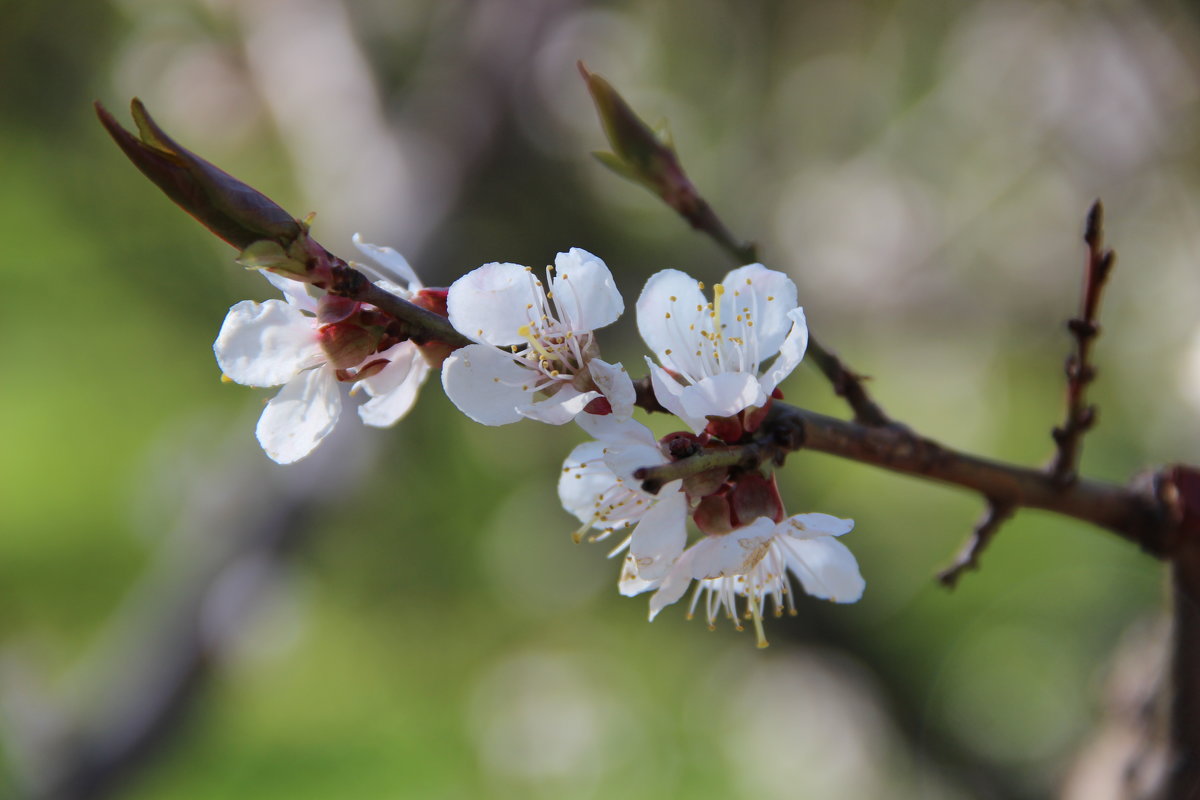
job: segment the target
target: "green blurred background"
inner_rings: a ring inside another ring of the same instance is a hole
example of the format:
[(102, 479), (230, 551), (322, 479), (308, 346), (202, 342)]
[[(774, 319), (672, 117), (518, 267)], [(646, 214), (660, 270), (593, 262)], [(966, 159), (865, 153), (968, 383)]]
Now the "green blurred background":
[[(487, 260), (541, 265), (573, 245), (605, 258), (631, 305), (644, 278), (672, 266), (712, 282), (731, 265), (648, 194), (616, 179), (587, 155), (605, 145), (574, 62), (607, 76), (649, 120), (665, 119), (691, 175), (730, 225), (797, 281), (813, 329), (861, 372), (892, 415), (951, 445), (1033, 466), (1046, 460), (1062, 407), (1063, 321), (1077, 305), (1083, 214), (1101, 196), (1119, 263), (1101, 314), (1099, 426), (1086, 440), (1084, 472), (1120, 482), (1147, 465), (1197, 459), (1200, 398), (1200, 137), (1200, 25), (1191, 4), (1114, 2), (668, 2), (231, 0), (5, 1), (0, 33), (0, 231), (6, 353), (0, 397), (0, 699), (5, 759), (0, 795), (127, 798), (1108, 797), (1089, 786), (1125, 763), (1111, 752), (1115, 652), (1124, 640), (1132, 670), (1153, 668), (1161, 569), (1113, 536), (1040, 513), (1020, 513), (953, 594), (933, 582), (981, 512), (977, 498), (815, 454), (796, 453), (781, 475), (788, 508), (849, 516), (868, 593), (854, 607), (803, 601), (800, 616), (770, 624), (768, 651), (726, 625), (711, 633), (674, 607), (647, 625), (645, 598), (621, 599), (603, 545), (574, 545), (553, 489), (561, 460), (583, 434), (529, 423), (486, 430), (460, 417), (431, 382), (412, 417), (391, 431), (365, 431), (350, 417), (312, 459), (289, 469), (270, 464), (253, 442), (254, 421), (269, 393), (221, 383), (209, 349), (228, 305), (271, 296), (268, 286), (232, 263), (233, 252), (165, 200), (109, 142), (89, 107), (98, 98), (121, 117), (136, 94), (176, 138), (301, 214), (317, 210), (316, 238), (346, 256), (352, 232), (403, 251), (429, 284), (444, 284)], [(844, 415), (815, 370), (800, 368), (783, 387), (789, 402)], [(603, 340), (637, 374), (641, 355), (631, 314)]]

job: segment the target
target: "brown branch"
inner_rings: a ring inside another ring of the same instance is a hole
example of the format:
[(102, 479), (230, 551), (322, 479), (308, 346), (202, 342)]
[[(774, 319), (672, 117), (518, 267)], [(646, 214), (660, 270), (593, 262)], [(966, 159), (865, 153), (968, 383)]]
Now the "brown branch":
[(1200, 800), (1200, 554), (1193, 543), (1186, 553), (1175, 559), (1172, 570), (1173, 611), (1171, 649), (1170, 739), (1172, 746), (1166, 800)]
[[(1020, 508), (1042, 509), (1096, 525), (1134, 543), (1155, 557), (1167, 557), (1175, 524), (1163, 499), (1148, 481), (1125, 486), (1081, 478), (1065, 487), (1044, 471), (999, 462), (954, 450), (900, 426), (877, 427), (838, 419), (782, 403), (774, 403), (753, 444), (731, 449), (722, 458), (745, 467), (752, 456), (760, 464), (770, 460), (778, 464), (786, 453), (802, 449), (818, 451), (893, 471), (960, 487), (979, 493), (993, 506), (1011, 513)], [(642, 473), (642, 480), (659, 484), (712, 468), (712, 462), (696, 456), (660, 467), (647, 467)], [(989, 537), (1004, 515), (997, 513), (998, 518), (983, 535)]]
[(1169, 508), (1176, 527), (1171, 543), (1172, 567), (1173, 620), (1171, 638), (1171, 691), (1169, 699), (1171, 756), (1168, 772), (1165, 800), (1200, 800), (1200, 470), (1184, 466), (1175, 466), (1159, 473), (1155, 482), (1155, 490)]
[(472, 341), (456, 330), (447, 318), (416, 305), (375, 285), (368, 277), (339, 258), (330, 256), (336, 261), (332, 269), (333, 280), (326, 290), (333, 294), (368, 303), (404, 323), (409, 337), (419, 342), (435, 340), (454, 346), (470, 345)]
[(823, 346), (810, 334), (808, 347), (806, 353), (815, 363), (831, 384), (835, 394), (843, 398), (854, 412), (855, 421), (868, 426), (882, 426), (895, 424), (871, 397), (864, 386), (865, 377), (847, 368), (836, 354)]
[(990, 543), (994, 535), (999, 529), (1014, 513), (1016, 509), (1013, 505), (989, 498), (986, 511), (974, 529), (971, 537), (950, 566), (940, 572), (937, 579), (947, 588), (954, 588), (963, 572), (969, 569), (978, 569), (978, 558)]
[(641, 468), (634, 471), (633, 476), (642, 482), (642, 489), (651, 494), (657, 494), (660, 489), (668, 483), (720, 467), (742, 467), (751, 469), (766, 460), (766, 455), (772, 448), (756, 443), (743, 445), (705, 448), (695, 455), (670, 463)]
[(1083, 434), (1094, 425), (1096, 417), (1095, 407), (1086, 403), (1086, 388), (1095, 379), (1096, 371), (1090, 360), (1092, 345), (1100, 330), (1096, 319), (1102, 290), (1115, 262), (1115, 252), (1103, 247), (1103, 207), (1098, 199), (1088, 214), (1084, 237), (1088, 250), (1082, 288), (1079, 316), (1069, 320), (1067, 326), (1074, 339), (1076, 349), (1067, 358), (1064, 369), (1067, 378), (1066, 401), (1066, 416), (1063, 425), (1054, 428), (1052, 433), (1057, 449), (1048, 471), (1060, 485), (1067, 485), (1076, 479)]

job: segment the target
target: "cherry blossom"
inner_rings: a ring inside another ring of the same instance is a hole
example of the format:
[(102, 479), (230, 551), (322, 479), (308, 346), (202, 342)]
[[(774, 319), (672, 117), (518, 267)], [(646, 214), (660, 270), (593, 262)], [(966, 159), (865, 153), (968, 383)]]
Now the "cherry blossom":
[(611, 415), (591, 417), (591, 422), (584, 426), (598, 438), (575, 447), (564, 463), (557, 487), (562, 506), (584, 523), (573, 535), (579, 542), (590, 529), (599, 530), (591, 538), (596, 541), (604, 540), (617, 530), (634, 529), (614, 550), (612, 556), (626, 549), (643, 576), (652, 579), (660, 577), (683, 550), (687, 538), (686, 527), (688, 503), (680, 481), (668, 482), (655, 496), (643, 491), (633, 472), (641, 467), (668, 462), (651, 430), (633, 420), (617, 420)]
[[(284, 294), (285, 301), (273, 299), (263, 302), (243, 301), (230, 308), (214, 344), (214, 352), (225, 379), (252, 387), (283, 387), (267, 404), (256, 427), (257, 438), (269, 458), (281, 464), (292, 463), (308, 455), (332, 431), (340, 415), (343, 402), (339, 382), (351, 382), (371, 397), (358, 410), (363, 423), (377, 427), (391, 426), (409, 411), (430, 368), (414, 343), (387, 338), (371, 315), (379, 315), (370, 306), (326, 295), (320, 300), (310, 295), (305, 284), (263, 270), (263, 275)], [(380, 262), (382, 269), (367, 268), (378, 274), (381, 287), (407, 298), (421, 286), (407, 263), (394, 250), (361, 243), (356, 235), (355, 242), (363, 252)]]
[[(780, 382), (799, 364), (807, 347), (808, 335), (803, 309), (797, 306), (795, 285), (787, 276), (756, 263), (731, 271), (720, 284), (713, 286), (713, 301), (706, 300), (701, 284), (679, 270), (666, 269), (650, 277), (637, 302), (637, 324), (643, 339), (658, 358), (659, 366), (647, 358), (655, 395), (660, 403), (698, 432), (706, 426), (708, 417), (730, 417), (744, 410), (765, 405)], [(778, 358), (760, 375), (761, 363), (778, 352)]]
[[(857, 602), (866, 587), (853, 554), (837, 538), (853, 529), (853, 521), (818, 513), (792, 515), (778, 523), (766, 516), (725, 534), (706, 536), (685, 550), (658, 580), (640, 573), (635, 562), (627, 558), (620, 582), (621, 593), (631, 595), (654, 589), (648, 613), (652, 621), (664, 607), (680, 600), (693, 580), (697, 581), (689, 609), (689, 618), (695, 611), (702, 594), (705, 598), (705, 613), (711, 627), (722, 612), (739, 627), (741, 614), (753, 620), (760, 648), (766, 644), (762, 623), (767, 597), (771, 598), (776, 616), (795, 612), (792, 579), (797, 580), (808, 595), (841, 603)], [(745, 609), (739, 615), (739, 600)]]
[(455, 351), (443, 364), (442, 379), (446, 393), (462, 412), (484, 425), (502, 425), (529, 418), (553, 424), (568, 423), (594, 401), (604, 398), (614, 416), (629, 418), (635, 397), (632, 381), (622, 366), (600, 360), (593, 331), (614, 322), (625, 307), (605, 262), (585, 250), (575, 248), (557, 255), (554, 266), (548, 268), (546, 285), (527, 267), (510, 263), (487, 263), (453, 282), (447, 300), (450, 321), (456, 329), (477, 343)]

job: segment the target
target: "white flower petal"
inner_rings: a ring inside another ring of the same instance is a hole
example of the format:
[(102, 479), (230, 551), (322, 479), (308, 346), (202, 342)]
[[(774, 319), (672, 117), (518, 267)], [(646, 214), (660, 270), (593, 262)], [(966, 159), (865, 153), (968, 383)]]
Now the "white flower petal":
[(341, 394), (332, 368), (324, 366), (303, 372), (287, 383), (283, 388), (266, 406), (256, 428), (257, 437), (267, 455), (276, 462), (282, 464), (292, 463), (308, 455), (335, 426), (341, 407)]
[(722, 535), (710, 535), (691, 547), (688, 552), (694, 551), (690, 576), (697, 579), (707, 579), (744, 574), (760, 561), (767, 551), (776, 524), (768, 517), (760, 517), (749, 525)]
[(647, 363), (650, 373), (652, 385), (656, 398), (663, 408), (681, 419), (696, 433), (700, 433), (707, 425), (707, 421), (703, 415), (694, 415), (688, 412), (683, 402), (682, 397), (685, 388), (664, 369), (647, 358)]
[(774, 390), (795, 368), (803, 358), (808, 344), (808, 330), (803, 308), (794, 308), (787, 316), (793, 323), (792, 328), (782, 346), (777, 357), (761, 379), (763, 391), (768, 397)]
[[(618, 585), (620, 594), (627, 597), (631, 597), (657, 587), (659, 582), (645, 579), (638, 574), (636, 564), (631, 556), (627, 555), (624, 562)], [(658, 612), (651, 612), (651, 620), (654, 614)]]
[(526, 343), (526, 339), (517, 330), (539, 318), (544, 312), (545, 295), (536, 278), (527, 267), (510, 263), (489, 263), (471, 271), (454, 282), (449, 289), (447, 301), (449, 318), (452, 325), (467, 337), (476, 341), (498, 346)]
[(406, 259), (391, 247), (374, 245), (364, 242), (359, 234), (355, 233), (351, 239), (359, 251), (377, 263), (382, 269), (376, 271), (382, 272), (382, 277), (393, 283), (400, 282), (407, 285), (409, 292), (414, 292), (422, 288), (422, 283)]
[(580, 415), (576, 422), (581, 428), (595, 439), (602, 440), (607, 444), (647, 444), (653, 447), (657, 447), (657, 442), (652, 431), (641, 423), (631, 419), (621, 419), (613, 415), (589, 415)]
[(649, 618), (652, 622), (659, 612), (665, 607), (678, 601), (686, 591), (692, 580), (691, 573), (691, 561), (695, 556), (694, 547), (685, 551), (668, 571), (659, 583), (658, 590), (651, 597), (649, 603)]
[(608, 400), (612, 410), (612, 414), (600, 416), (612, 416), (620, 420), (629, 419), (632, 415), (636, 397), (636, 391), (632, 380), (621, 364), (610, 364), (598, 358), (592, 358), (589, 363), (589, 369), (594, 383)]
[(572, 248), (567, 252), (557, 254), (555, 261), (555, 272), (550, 280), (555, 306), (560, 311), (560, 319), (575, 331), (591, 331), (607, 326), (616, 320), (624, 310), (623, 300), (610, 272), (603, 261), (589, 252), (579, 248)]
[(779, 524), (778, 529), (779, 534), (799, 539), (812, 539), (825, 536), (840, 536), (854, 529), (854, 521), (850, 519), (842, 519), (825, 513), (810, 513), (793, 515)]
[(606, 442), (604, 461), (615, 474), (640, 486), (640, 481), (634, 477), (634, 472), (643, 467), (655, 466), (667, 463), (668, 459), (663, 454), (658, 444)]
[(598, 441), (588, 441), (574, 448), (565, 460), (558, 482), (558, 496), (564, 508), (582, 522), (590, 524), (595, 518), (599, 498), (616, 485), (616, 477), (603, 461), (604, 445)]
[(301, 310), (315, 314), (317, 309), (317, 300), (310, 295), (306, 284), (302, 282), (262, 268), (259, 272), (269, 282), (283, 294), (288, 304)]
[(697, 281), (679, 270), (667, 269), (659, 272), (649, 278), (636, 304), (637, 325), (640, 334), (647, 345), (663, 365), (684, 373), (693, 374), (689, 360), (695, 348), (696, 330), (703, 330), (708, 317), (707, 302)]
[(525, 403), (517, 406), (518, 413), (524, 417), (549, 424), (558, 425), (569, 423), (577, 417), (588, 403), (601, 396), (599, 392), (593, 391), (582, 393), (565, 383), (553, 396), (531, 403)]
[(727, 372), (710, 377), (681, 390), (680, 401), (689, 418), (703, 418), (709, 416), (727, 417), (732, 416), (747, 408), (765, 405), (767, 397), (763, 393), (757, 377), (751, 373), (741, 372)]
[(261, 304), (250, 301), (239, 302), (229, 310), (214, 344), (214, 354), (223, 373), (233, 381), (247, 386), (268, 387), (286, 383), (299, 372), (324, 362), (324, 355), (316, 338), (313, 318), (304, 315), (297, 308), (278, 300), (269, 300)]
[(664, 576), (667, 570), (683, 552), (687, 539), (686, 523), (688, 508), (686, 497), (681, 490), (682, 481), (675, 481), (661, 488), (656, 500), (633, 530), (630, 542), (630, 553), (635, 561), (639, 577), (652, 581)]
[(786, 315), (797, 305), (797, 290), (792, 280), (784, 273), (771, 270), (760, 264), (751, 264), (732, 271), (723, 280), (725, 292), (721, 300), (721, 320), (731, 324), (740, 316), (754, 322), (751, 331), (757, 342), (757, 355), (760, 362), (777, 352), (792, 326)]
[(467, 416), (479, 423), (494, 426), (518, 422), (522, 417), (517, 408), (528, 404), (535, 390), (531, 371), (520, 366), (502, 352), (488, 345), (476, 344), (461, 348), (450, 355), (442, 366), (442, 383), (448, 398)]
[(421, 386), (427, 378), (431, 368), (416, 345), (411, 342), (400, 342), (374, 358), (388, 358), (390, 363), (378, 373), (358, 382), (372, 398), (358, 408), (359, 416), (365, 424), (375, 427), (387, 427), (394, 424), (408, 413), (414, 404)]
[(866, 586), (855, 558), (849, 549), (839, 541), (831, 537), (823, 537), (807, 540), (790, 537), (779, 537), (776, 541), (784, 552), (789, 569), (800, 581), (806, 593), (816, 597), (843, 603), (857, 602), (861, 597)]

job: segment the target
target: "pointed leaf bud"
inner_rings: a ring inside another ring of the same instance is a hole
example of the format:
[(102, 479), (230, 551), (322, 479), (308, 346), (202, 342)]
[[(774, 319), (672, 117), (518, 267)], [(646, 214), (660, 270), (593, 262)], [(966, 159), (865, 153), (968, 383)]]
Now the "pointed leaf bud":
[(305, 233), (305, 227), (278, 205), (261, 193), (177, 144), (152, 119), (141, 102), (135, 98), (130, 105), (140, 138), (123, 128), (99, 102), (94, 105), (101, 123), (130, 160), (173, 201), (221, 238), (239, 249), (247, 250), (261, 240), (276, 242), (285, 249)]
[(684, 177), (673, 149), (662, 141), (605, 79), (588, 71), (580, 61), (578, 67), (586, 83), (609, 141), (614, 150), (613, 154), (596, 154), (599, 160), (618, 174), (644, 184), (653, 191), (662, 194), (668, 190), (671, 182)]

